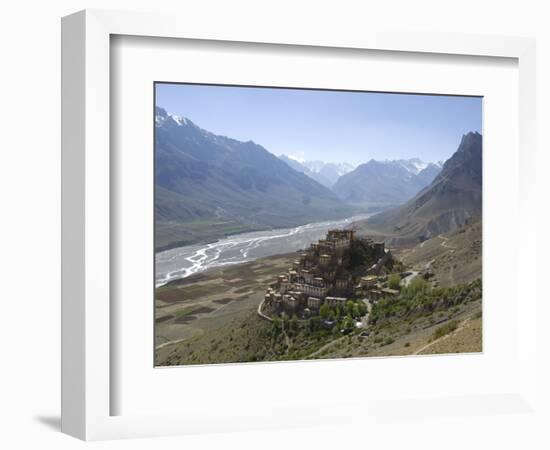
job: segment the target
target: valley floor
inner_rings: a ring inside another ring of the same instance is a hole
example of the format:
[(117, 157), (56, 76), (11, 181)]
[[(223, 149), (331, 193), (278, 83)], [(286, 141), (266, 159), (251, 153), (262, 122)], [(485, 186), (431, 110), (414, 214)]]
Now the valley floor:
[[(310, 331), (303, 325), (293, 328), (288, 323), (278, 328), (258, 316), (257, 311), (265, 293), (266, 286), (295, 259), (296, 253), (265, 258), (248, 263), (216, 269), (168, 284), (156, 290), (156, 365), (210, 364), (261, 361), (363, 357), (476, 352), (482, 351), (482, 310), (481, 287), (462, 291), (455, 289), (458, 300), (451, 304), (439, 304), (433, 311), (427, 310), (414, 315), (400, 316), (368, 328), (370, 335), (366, 338), (360, 335), (362, 328), (347, 334), (325, 330)], [(418, 271), (431, 270), (436, 284), (444, 288), (468, 285), (481, 277), (481, 222), (460, 232), (431, 239), (415, 247), (398, 249), (397, 254), (408, 266)]]

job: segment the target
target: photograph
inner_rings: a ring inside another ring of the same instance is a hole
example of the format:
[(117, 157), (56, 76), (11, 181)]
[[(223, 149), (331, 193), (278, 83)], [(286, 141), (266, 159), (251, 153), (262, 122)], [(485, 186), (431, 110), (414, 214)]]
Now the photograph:
[(152, 120), (154, 124), (154, 257), (155, 367), (446, 354), (483, 352), (482, 311), (483, 96), (445, 95), (284, 87), (221, 85), (155, 81)]

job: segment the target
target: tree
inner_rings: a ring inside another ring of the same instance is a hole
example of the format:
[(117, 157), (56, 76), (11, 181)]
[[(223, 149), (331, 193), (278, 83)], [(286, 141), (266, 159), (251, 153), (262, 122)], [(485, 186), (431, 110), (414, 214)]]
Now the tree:
[(355, 322), (352, 317), (348, 316), (347, 315), (343, 323), (343, 327), (345, 330), (349, 330), (353, 328), (355, 323)]
[(391, 274), (388, 279), (388, 284), (389, 288), (398, 290), (399, 288), (400, 290), (400, 285), (401, 279), (399, 274)]
[(328, 319), (329, 315), (331, 314), (331, 310), (327, 303), (321, 305), (320, 310), (320, 317), (325, 320)]

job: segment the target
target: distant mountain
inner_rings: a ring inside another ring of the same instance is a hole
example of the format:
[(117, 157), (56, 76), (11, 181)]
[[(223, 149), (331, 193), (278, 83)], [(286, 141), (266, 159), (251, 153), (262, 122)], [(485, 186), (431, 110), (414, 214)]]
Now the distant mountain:
[(388, 236), (392, 241), (401, 243), (416, 242), (444, 233), (452, 231), (480, 218), (482, 213), (482, 136), (476, 132), (471, 132), (463, 136), (457, 151), (445, 163), (441, 171), (431, 183), (413, 198), (400, 207), (380, 213), (357, 225), (359, 229), (373, 230), (382, 235)]
[(329, 181), (331, 187), (335, 184), (340, 177), (346, 174), (354, 169), (354, 166), (345, 162), (341, 163), (326, 163), (322, 161), (305, 161), (303, 164), (311, 171)]
[(441, 165), (434, 163), (425, 163), (417, 158), (407, 160), (380, 161), (372, 160), (359, 166), (354, 170), (340, 177), (333, 187), (333, 191), (346, 202), (357, 204), (366, 204), (372, 206), (392, 206), (401, 204), (412, 197), (431, 182), (441, 170)]
[(322, 174), (310, 170), (307, 166), (302, 163), (283, 154), (278, 157), (295, 170), (304, 174), (326, 187), (331, 188), (332, 184), (329, 179), (325, 178)]
[(156, 248), (160, 249), (216, 239), (225, 235), (246, 231), (294, 226), (311, 222), (345, 217), (353, 213), (353, 209), (324, 186), (292, 168), (261, 146), (251, 141), (242, 142), (226, 137), (216, 135), (200, 128), (188, 119), (168, 114), (163, 108), (156, 108), (155, 165), (155, 202)]
[(301, 172), (325, 186), (330, 188), (335, 184), (339, 177), (353, 170), (353, 166), (347, 163), (326, 163), (322, 161), (299, 161), (293, 158), (283, 154), (278, 157), (282, 160), (285, 161), (288, 165), (296, 170)]

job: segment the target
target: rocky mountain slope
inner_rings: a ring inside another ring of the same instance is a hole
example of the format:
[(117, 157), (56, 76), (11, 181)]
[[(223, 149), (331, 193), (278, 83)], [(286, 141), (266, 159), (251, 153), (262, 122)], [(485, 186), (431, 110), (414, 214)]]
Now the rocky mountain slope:
[(390, 242), (399, 243), (412, 243), (421, 241), (437, 235), (458, 229), (468, 222), (472, 222), (481, 217), (482, 211), (482, 136), (476, 132), (471, 132), (462, 137), (459, 147), (450, 159), (445, 162), (441, 171), (429, 186), (420, 191), (416, 196), (401, 206), (378, 214), (361, 223), (355, 225), (360, 230), (372, 230), (389, 238)]

